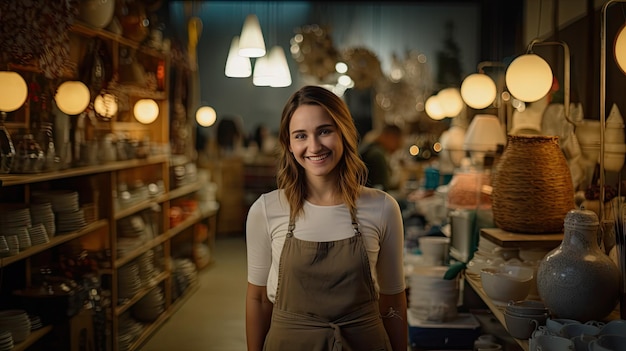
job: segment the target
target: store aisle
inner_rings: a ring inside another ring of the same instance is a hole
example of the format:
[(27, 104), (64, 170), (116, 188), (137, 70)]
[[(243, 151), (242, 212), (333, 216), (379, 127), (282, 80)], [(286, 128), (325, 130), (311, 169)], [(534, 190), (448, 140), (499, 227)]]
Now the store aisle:
[(197, 351), (241, 351), (246, 349), (245, 340), (245, 295), (247, 283), (246, 274), (246, 248), (243, 236), (235, 237), (220, 237), (216, 239), (216, 245), (214, 263), (199, 273), (199, 288), (181, 307), (144, 345), (139, 351), (169, 351), (174, 350)]

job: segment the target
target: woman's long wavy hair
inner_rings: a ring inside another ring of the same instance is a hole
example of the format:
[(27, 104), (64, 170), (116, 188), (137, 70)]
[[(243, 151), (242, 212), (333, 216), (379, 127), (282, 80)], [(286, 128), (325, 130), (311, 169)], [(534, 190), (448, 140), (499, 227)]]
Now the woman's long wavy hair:
[(304, 86), (290, 97), (283, 110), (279, 130), (280, 151), (277, 175), (277, 182), (278, 188), (283, 189), (290, 206), (290, 216), (295, 219), (302, 213), (304, 202), (307, 197), (307, 184), (304, 169), (297, 161), (289, 149), (290, 143), (290, 133), (289, 128), (291, 119), (296, 109), (302, 105), (316, 105), (322, 107), (333, 120), (338, 129), (344, 151), (338, 166), (338, 185), (344, 202), (352, 214), (356, 217), (356, 202), (360, 192), (366, 181), (367, 169), (358, 152), (358, 134), (349, 109), (342, 99), (332, 92), (324, 88), (316, 86)]

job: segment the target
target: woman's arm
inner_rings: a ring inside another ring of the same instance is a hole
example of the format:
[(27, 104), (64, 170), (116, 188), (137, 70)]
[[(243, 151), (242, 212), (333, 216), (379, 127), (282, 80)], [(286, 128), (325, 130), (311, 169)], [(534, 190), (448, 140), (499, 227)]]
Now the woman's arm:
[(383, 323), (391, 343), (393, 350), (398, 351), (403, 351), (407, 350), (408, 344), (407, 304), (406, 293), (402, 292), (397, 294), (391, 295), (380, 294), (379, 303), (380, 312), (383, 318)]
[(263, 349), (264, 341), (270, 325), (273, 305), (267, 297), (266, 286), (259, 286), (249, 283), (247, 286), (246, 305), (246, 329), (247, 347), (248, 351), (259, 351)]

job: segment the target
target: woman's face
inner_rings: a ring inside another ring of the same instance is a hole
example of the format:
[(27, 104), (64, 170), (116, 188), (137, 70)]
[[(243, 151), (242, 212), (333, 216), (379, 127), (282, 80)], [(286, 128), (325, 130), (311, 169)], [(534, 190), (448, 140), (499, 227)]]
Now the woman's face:
[(315, 105), (301, 105), (296, 109), (291, 118), (289, 126), (290, 144), (289, 149), (293, 154), (296, 160), (305, 170), (306, 177), (324, 177), (329, 175), (335, 169), (343, 154), (343, 146), (338, 129), (333, 120), (322, 107)]

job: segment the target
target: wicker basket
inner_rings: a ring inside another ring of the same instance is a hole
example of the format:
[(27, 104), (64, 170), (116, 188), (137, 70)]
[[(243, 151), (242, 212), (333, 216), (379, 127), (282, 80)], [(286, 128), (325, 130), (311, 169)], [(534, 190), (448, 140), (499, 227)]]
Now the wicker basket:
[(558, 144), (558, 137), (554, 136), (519, 135), (508, 135), (508, 144), (497, 164), (493, 179), (492, 207), (495, 225), (504, 230), (515, 233), (541, 234), (562, 232), (565, 217), (568, 211), (575, 208), (573, 183), (567, 162)]

